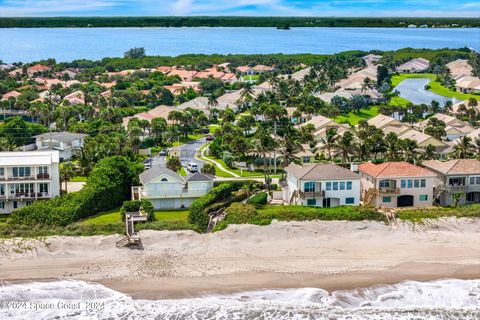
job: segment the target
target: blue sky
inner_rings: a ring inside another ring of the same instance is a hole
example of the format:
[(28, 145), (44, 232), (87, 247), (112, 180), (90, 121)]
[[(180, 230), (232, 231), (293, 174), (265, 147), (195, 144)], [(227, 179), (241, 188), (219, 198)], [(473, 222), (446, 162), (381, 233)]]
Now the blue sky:
[(480, 17), (480, 1), (465, 0), (323, 0), (181, 0), (0, 0), (0, 16), (90, 16), (94, 15), (109, 16), (144, 16), (177, 15), (222, 15), (281, 16), (451, 16)]

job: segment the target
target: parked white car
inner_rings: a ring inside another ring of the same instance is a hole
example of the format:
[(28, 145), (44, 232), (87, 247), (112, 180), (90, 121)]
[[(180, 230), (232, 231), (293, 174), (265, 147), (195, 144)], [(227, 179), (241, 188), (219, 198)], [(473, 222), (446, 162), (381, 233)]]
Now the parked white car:
[(198, 164), (194, 163), (188, 163), (187, 168), (188, 171), (193, 172), (198, 172)]

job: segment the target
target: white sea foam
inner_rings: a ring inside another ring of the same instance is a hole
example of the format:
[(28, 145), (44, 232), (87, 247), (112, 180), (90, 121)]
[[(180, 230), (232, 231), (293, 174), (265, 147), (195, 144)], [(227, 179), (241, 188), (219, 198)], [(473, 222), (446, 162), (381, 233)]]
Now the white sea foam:
[(447, 319), (476, 320), (480, 319), (480, 280), (452, 280), (425, 282), (406, 281), (395, 285), (378, 285), (360, 289), (336, 291), (330, 294), (322, 289), (308, 288), (297, 289), (250, 291), (228, 295), (211, 295), (193, 299), (147, 301), (143, 300), (134, 300), (123, 294), (94, 283), (75, 281), (42, 282), (6, 285), (0, 288), (0, 319), (195, 319), (304, 319), (367, 320), (393, 319), (404, 320), (436, 320)]

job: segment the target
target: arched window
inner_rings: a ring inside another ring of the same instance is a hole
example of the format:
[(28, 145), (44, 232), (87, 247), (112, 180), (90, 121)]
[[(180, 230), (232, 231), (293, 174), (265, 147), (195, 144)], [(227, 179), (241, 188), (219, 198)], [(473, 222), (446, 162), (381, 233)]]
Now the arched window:
[(169, 180), (166, 178), (162, 178), (161, 180), (162, 182), (167, 181)]

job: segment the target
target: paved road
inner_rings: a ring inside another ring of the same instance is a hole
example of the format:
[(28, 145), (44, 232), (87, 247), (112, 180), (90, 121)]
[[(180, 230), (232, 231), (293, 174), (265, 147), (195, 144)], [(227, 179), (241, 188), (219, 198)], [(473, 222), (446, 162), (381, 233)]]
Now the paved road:
[[(180, 160), (186, 171), (187, 163), (193, 162), (198, 164), (199, 169), (203, 168), (204, 162), (195, 159), (195, 155), (197, 154), (198, 150), (202, 145), (206, 143), (206, 138), (202, 138), (197, 140), (191, 141), (181, 146)], [(151, 164), (153, 166), (157, 166), (166, 167), (166, 158), (163, 156), (159, 157), (157, 153), (156, 155), (152, 155)]]
[(433, 100), (438, 101), (441, 107), (443, 107), (446, 101), (452, 101), (454, 104), (462, 100), (442, 96), (430, 91), (425, 90), (425, 86), (429, 83), (431, 79), (427, 78), (408, 78), (403, 81), (398, 85), (394, 88), (394, 92), (398, 90), (400, 92), (399, 96), (410, 101), (415, 104), (425, 104), (430, 105)]

